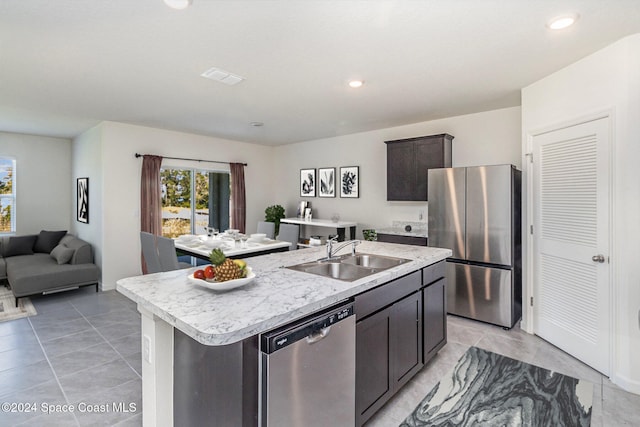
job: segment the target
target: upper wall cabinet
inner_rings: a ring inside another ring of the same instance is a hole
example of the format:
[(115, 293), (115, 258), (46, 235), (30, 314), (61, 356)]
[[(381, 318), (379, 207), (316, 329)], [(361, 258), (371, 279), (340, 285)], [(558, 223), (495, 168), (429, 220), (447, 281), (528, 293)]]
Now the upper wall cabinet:
[(399, 140), (385, 141), (387, 145), (387, 201), (427, 201), (427, 170), (433, 168), (452, 167), (452, 145), (453, 136), (446, 134), (440, 134)]

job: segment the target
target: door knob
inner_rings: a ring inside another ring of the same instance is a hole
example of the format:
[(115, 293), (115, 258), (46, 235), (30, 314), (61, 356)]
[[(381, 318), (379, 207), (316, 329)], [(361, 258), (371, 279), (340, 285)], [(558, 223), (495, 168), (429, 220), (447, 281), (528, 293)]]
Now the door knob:
[(600, 263), (604, 263), (605, 261), (605, 256), (600, 254), (598, 255), (596, 255), (592, 256), (592, 261)]

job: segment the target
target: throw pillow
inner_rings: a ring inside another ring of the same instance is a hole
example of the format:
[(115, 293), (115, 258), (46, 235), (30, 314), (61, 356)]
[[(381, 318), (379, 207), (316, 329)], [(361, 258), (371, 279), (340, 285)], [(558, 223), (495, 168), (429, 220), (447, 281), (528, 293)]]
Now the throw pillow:
[(7, 257), (22, 255), (33, 255), (33, 248), (36, 241), (37, 237), (36, 235), (28, 235), (26, 236), (18, 236), (10, 237), (8, 244), (4, 252), (4, 256)]
[(61, 231), (48, 231), (42, 230), (38, 236), (35, 244), (33, 248), (34, 252), (46, 253), (50, 253), (58, 244), (63, 237), (67, 234), (67, 230)]
[(51, 257), (55, 259), (59, 265), (68, 263), (71, 259), (74, 253), (74, 250), (63, 245), (64, 244), (59, 244), (50, 253)]

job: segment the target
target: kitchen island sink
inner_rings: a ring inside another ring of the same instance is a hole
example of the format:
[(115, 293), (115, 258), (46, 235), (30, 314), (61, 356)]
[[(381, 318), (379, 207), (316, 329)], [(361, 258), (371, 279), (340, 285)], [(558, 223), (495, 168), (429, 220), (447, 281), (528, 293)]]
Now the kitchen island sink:
[(327, 260), (319, 260), (291, 266), (286, 268), (294, 270), (340, 280), (347, 281), (354, 281), (368, 276), (411, 261), (407, 259), (379, 255), (359, 253), (355, 255), (345, 255)]

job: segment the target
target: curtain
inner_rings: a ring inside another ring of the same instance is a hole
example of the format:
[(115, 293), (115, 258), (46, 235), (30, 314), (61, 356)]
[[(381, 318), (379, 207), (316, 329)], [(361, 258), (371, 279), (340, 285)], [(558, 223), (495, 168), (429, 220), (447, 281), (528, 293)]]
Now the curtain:
[[(162, 160), (162, 156), (144, 155), (143, 158), (141, 178), (141, 195), (140, 199), (141, 203), (140, 209), (141, 221), (141, 230), (156, 235), (162, 235), (162, 211), (160, 171)], [(147, 274), (147, 267), (142, 256), (142, 270), (143, 274)]]
[(238, 229), (241, 233), (245, 233), (246, 219), (246, 201), (245, 190), (244, 167), (243, 163), (230, 163), (231, 181), (231, 205), (232, 210), (231, 215), (231, 228)]

